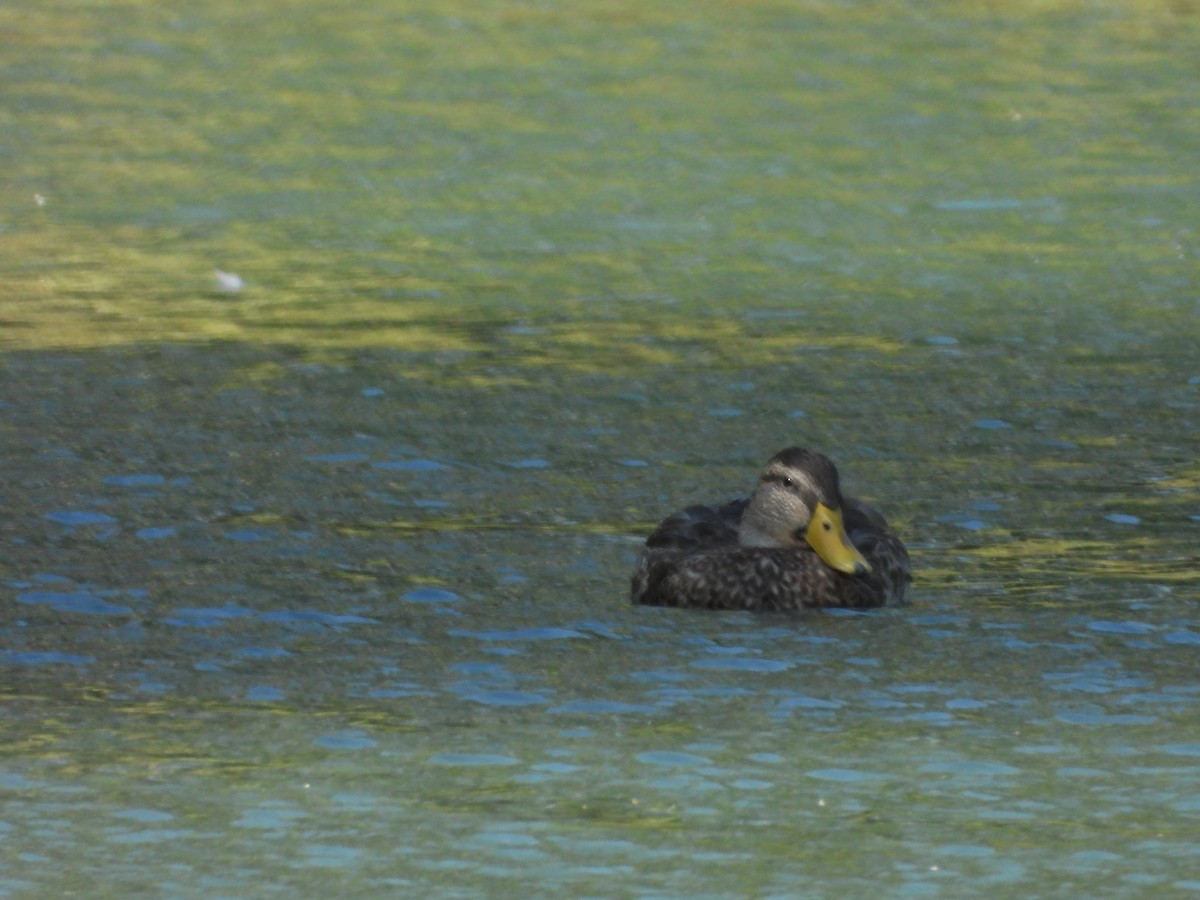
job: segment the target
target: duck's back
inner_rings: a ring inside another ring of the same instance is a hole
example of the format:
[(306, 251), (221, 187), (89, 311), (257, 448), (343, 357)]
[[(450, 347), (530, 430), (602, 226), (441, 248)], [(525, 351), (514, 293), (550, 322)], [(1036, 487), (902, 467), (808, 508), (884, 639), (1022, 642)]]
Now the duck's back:
[(737, 500), (718, 507), (692, 506), (665, 519), (647, 539), (634, 572), (631, 596), (635, 604), (766, 611), (831, 606), (862, 608), (902, 602), (911, 575), (906, 550), (878, 512), (857, 500), (844, 501), (847, 532), (872, 567), (870, 573), (850, 576), (833, 570), (807, 545), (784, 548), (743, 547), (737, 543), (737, 528), (747, 501)]

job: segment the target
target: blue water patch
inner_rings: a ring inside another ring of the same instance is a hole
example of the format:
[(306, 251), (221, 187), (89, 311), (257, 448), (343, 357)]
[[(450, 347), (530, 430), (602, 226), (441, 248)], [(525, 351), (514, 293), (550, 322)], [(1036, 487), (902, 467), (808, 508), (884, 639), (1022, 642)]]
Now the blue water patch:
[(1117, 513), (1113, 513), (1103, 516), (1108, 521), (1118, 524), (1135, 525), (1140, 524), (1141, 521), (1139, 517), (1133, 515)]
[(150, 675), (144, 672), (134, 672), (126, 679), (134, 682), (133, 688), (137, 693), (154, 694), (160, 695), (167, 693), (173, 689), (173, 685), (156, 680)]
[(279, 647), (271, 647), (248, 646), (234, 650), (234, 655), (239, 658), (261, 660), (277, 659), (289, 657), (292, 655), (289, 651)]
[(518, 629), (499, 631), (472, 631), (461, 629), (454, 629), (449, 632), (452, 636), (470, 637), (485, 641), (498, 641), (505, 642), (570, 639), (588, 637), (584, 633), (568, 628), (548, 626), (550, 627)]
[(342, 731), (334, 732), (314, 739), (313, 743), (319, 746), (331, 749), (346, 750), (354, 750), (365, 749), (376, 746), (377, 742), (358, 729), (347, 729)]
[(918, 771), (923, 773), (990, 777), (1009, 776), (1016, 776), (1022, 774), (1021, 769), (1003, 764), (984, 761), (970, 760), (955, 760), (953, 761), (928, 763), (920, 767)]
[(414, 472), (430, 472), (444, 470), (450, 468), (445, 464), (431, 459), (408, 459), (404, 460), (390, 460), (373, 463), (373, 468), (381, 470), (388, 470)]
[(845, 664), (866, 667), (880, 667), (880, 661), (878, 658), (868, 657), (847, 657), (842, 660)]
[(307, 461), (316, 463), (337, 464), (363, 462), (370, 458), (367, 454), (359, 452), (345, 452), (341, 453), (316, 454), (305, 457)]
[(1200, 646), (1200, 632), (1196, 632), (1187, 630), (1180, 630), (1166, 633), (1161, 636), (1162, 640), (1167, 643), (1174, 644), (1193, 645)]
[(980, 701), (969, 698), (956, 698), (946, 702), (945, 706), (949, 709), (960, 710), (972, 710), (986, 708), (989, 704), (983, 701)]
[(939, 845), (931, 851), (934, 857), (945, 856), (956, 858), (971, 859), (983, 858), (994, 856), (996, 852), (994, 848), (982, 845), (954, 844)]
[(546, 697), (538, 694), (515, 690), (488, 690), (469, 693), (464, 694), (464, 699), (490, 706), (499, 707), (512, 707), (538, 705), (550, 702)]
[(933, 204), (934, 208), (945, 211), (983, 211), (1012, 210), (1019, 209), (1025, 206), (1027, 202), (1014, 198), (982, 198), (978, 199), (958, 199), (938, 201)]
[(594, 700), (576, 700), (551, 708), (549, 712), (559, 714), (590, 714), (597, 715), (620, 714), (646, 714), (658, 711), (655, 706), (600, 699)]
[(130, 475), (110, 476), (105, 478), (104, 483), (115, 486), (133, 488), (159, 487), (166, 483), (165, 476), (153, 474), (128, 474)]
[(625, 677), (632, 681), (652, 683), (675, 683), (689, 680), (689, 676), (682, 672), (667, 670), (649, 670), (651, 671), (631, 672)]
[(1178, 755), (1196, 757), (1200, 757), (1200, 743), (1180, 743), (1176, 744), (1167, 744), (1159, 745), (1155, 748), (1161, 752), (1173, 755)]
[(422, 587), (410, 590), (401, 595), (401, 599), (407, 602), (420, 603), (439, 603), (457, 601), (462, 600), (461, 596), (452, 591), (433, 587)]
[(510, 677), (510, 674), (505, 666), (501, 664), (488, 662), (460, 662), (453, 664), (449, 667), (451, 671), (469, 675), (476, 675), (489, 676), (495, 678), (503, 678)]
[(1057, 714), (1056, 719), (1067, 724), (1080, 725), (1145, 725), (1152, 724), (1158, 721), (1158, 717), (1150, 715), (1122, 714), (1108, 714), (1102, 711), (1082, 710), (1076, 710)]
[(707, 410), (710, 416), (722, 418), (728, 418), (739, 417), (745, 414), (743, 409), (728, 407), (724, 407)]
[(216, 627), (231, 619), (254, 615), (254, 610), (235, 606), (227, 606), (218, 608), (183, 608), (174, 610), (171, 615), (163, 620), (167, 624), (175, 626), (194, 627)]
[(712, 761), (701, 755), (677, 751), (645, 751), (636, 757), (638, 761), (652, 765), (672, 767), (685, 767), (710, 765)]
[(984, 418), (974, 421), (973, 427), (985, 430), (1000, 430), (1012, 427), (1008, 422), (998, 419)]
[(544, 459), (538, 458), (530, 458), (507, 463), (508, 466), (519, 469), (545, 469), (551, 466), (550, 462)]
[(350, 614), (333, 614), (312, 610), (279, 610), (260, 614), (259, 619), (264, 622), (295, 624), (341, 625), (350, 624), (379, 624), (378, 620)]
[(172, 821), (176, 818), (173, 814), (153, 809), (139, 808), (131, 808), (114, 811), (110, 814), (115, 818), (146, 824), (157, 824)]
[(977, 531), (986, 530), (992, 527), (990, 524), (966, 513), (952, 513), (936, 517), (936, 521), (952, 525), (972, 531)]
[(435, 499), (413, 499), (411, 502), (414, 507), (425, 509), (439, 509), (446, 508), (450, 506), (449, 502)]
[(748, 755), (747, 758), (752, 761), (771, 764), (781, 763), (785, 761), (785, 757), (780, 754), (769, 752), (757, 752)]
[(927, 344), (939, 346), (953, 346), (958, 344), (959, 342), (957, 338), (950, 336), (930, 336), (925, 338)]
[(840, 701), (817, 698), (809, 696), (795, 695), (783, 698), (779, 703), (779, 708), (783, 710), (798, 709), (808, 709), (827, 710), (840, 709), (844, 704)]
[(117, 522), (113, 517), (103, 513), (85, 510), (61, 510), (45, 514), (45, 518), (58, 524), (70, 527), (76, 527), (111, 524)]
[(716, 657), (694, 661), (690, 664), (694, 667), (709, 670), (721, 670), (759, 672), (765, 673), (780, 672), (791, 668), (793, 664), (781, 661), (754, 657)]
[(135, 534), (139, 539), (146, 540), (159, 540), (171, 537), (175, 535), (176, 531), (175, 527), (147, 527), (138, 530)]
[(601, 621), (591, 620), (584, 620), (573, 623), (577, 629), (591, 633), (601, 637), (617, 640), (623, 639), (625, 635), (621, 633), (618, 626)]
[(749, 790), (753, 791), (764, 790), (768, 790), (774, 787), (776, 783), (757, 779), (740, 778), (731, 781), (730, 786), (738, 790)]
[(436, 696), (435, 692), (414, 686), (398, 686), (398, 687), (374, 689), (368, 692), (368, 697), (374, 699), (393, 699), (424, 696)]
[(18, 665), (36, 666), (65, 664), (70, 665), (84, 666), (95, 662), (95, 657), (50, 651), (14, 651), (0, 650), (0, 663)]
[(241, 542), (257, 542), (267, 540), (269, 536), (269, 532), (251, 529), (244, 529), (240, 530), (225, 532), (224, 537), (230, 540)]
[(372, 387), (370, 388), (365, 388), (360, 392), (362, 396), (371, 398), (384, 396), (385, 392), (384, 389)]
[(627, 467), (636, 468), (647, 467), (650, 463), (641, 459), (632, 458), (626, 459), (618, 460), (618, 464)]
[(1043, 445), (1052, 449), (1067, 451), (1071, 451), (1080, 449), (1077, 443), (1068, 440), (1055, 438), (1050, 438), (1043, 441)]
[(430, 762), (437, 765), (454, 766), (508, 766), (518, 764), (519, 760), (514, 757), (501, 754), (440, 753), (431, 757)]
[(1092, 620), (1087, 623), (1088, 630), (1106, 633), (1140, 635), (1155, 632), (1158, 627), (1152, 624), (1136, 621), (1118, 621)]
[(309, 866), (325, 868), (341, 868), (353, 865), (359, 865), (364, 851), (357, 847), (316, 844), (303, 847), (307, 857), (299, 864)]
[(73, 583), (72, 579), (52, 573), (38, 573), (31, 577), (33, 581), (45, 584), (69, 584)]
[(122, 844), (153, 844), (176, 840), (192, 836), (196, 833), (189, 829), (172, 829), (156, 828), (142, 831), (130, 832), (122, 832), (106, 835), (105, 840), (111, 843)]
[(271, 806), (257, 807), (245, 810), (240, 818), (232, 823), (234, 827), (257, 828), (272, 830), (279, 830), (290, 827), (297, 821), (307, 818), (308, 814), (298, 809), (286, 806)]
[(965, 617), (945, 614), (930, 614), (914, 616), (909, 620), (916, 624), (929, 625), (963, 625), (967, 624), (969, 620)]
[(252, 685), (246, 689), (244, 696), (247, 701), (256, 702), (279, 702), (284, 700), (286, 696), (284, 691), (273, 686), (267, 685)]
[(110, 603), (98, 595), (83, 591), (27, 591), (18, 594), (16, 600), (21, 603), (32, 605), (47, 605), (59, 612), (79, 613), (97, 615), (123, 615), (133, 612), (130, 607)]
[(802, 774), (818, 780), (845, 783), (869, 783), (890, 780), (892, 776), (882, 773), (833, 767), (809, 770)]

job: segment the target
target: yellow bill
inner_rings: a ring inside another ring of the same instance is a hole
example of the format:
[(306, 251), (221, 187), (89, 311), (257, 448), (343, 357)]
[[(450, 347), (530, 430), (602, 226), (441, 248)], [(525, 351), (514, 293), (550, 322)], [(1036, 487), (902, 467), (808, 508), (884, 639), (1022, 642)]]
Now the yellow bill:
[(855, 574), (870, 571), (870, 567), (862, 555), (851, 543), (845, 530), (841, 511), (818, 502), (805, 535), (807, 541), (826, 564), (838, 571), (849, 574)]

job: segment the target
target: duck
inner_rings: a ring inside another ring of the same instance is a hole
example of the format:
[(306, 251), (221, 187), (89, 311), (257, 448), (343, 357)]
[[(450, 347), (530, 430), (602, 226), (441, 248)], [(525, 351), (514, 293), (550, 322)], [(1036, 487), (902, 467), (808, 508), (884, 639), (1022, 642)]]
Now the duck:
[(814, 450), (792, 445), (769, 458), (751, 495), (718, 506), (692, 505), (663, 519), (645, 541), (632, 578), (631, 597), (633, 604), (714, 609), (764, 611), (790, 611), (808, 608), (870, 608), (904, 603), (913, 572), (905, 546), (875, 507), (841, 494), (837, 468), (829, 457)]

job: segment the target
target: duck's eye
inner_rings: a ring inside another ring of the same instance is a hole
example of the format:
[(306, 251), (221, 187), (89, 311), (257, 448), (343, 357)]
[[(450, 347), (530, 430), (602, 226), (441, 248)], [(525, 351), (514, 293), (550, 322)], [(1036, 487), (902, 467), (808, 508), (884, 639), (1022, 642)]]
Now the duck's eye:
[(783, 486), (790, 489), (795, 487), (795, 482), (789, 477), (785, 476), (780, 480)]

